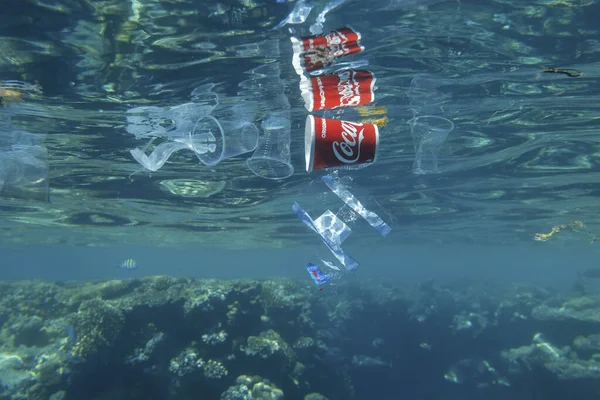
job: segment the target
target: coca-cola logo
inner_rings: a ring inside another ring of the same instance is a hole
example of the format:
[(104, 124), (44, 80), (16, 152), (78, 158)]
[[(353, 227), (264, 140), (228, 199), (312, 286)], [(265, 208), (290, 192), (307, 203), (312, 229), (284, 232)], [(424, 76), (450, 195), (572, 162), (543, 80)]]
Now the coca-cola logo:
[(338, 57), (349, 53), (349, 48), (348, 50), (347, 45), (348, 39), (342, 32), (336, 31), (326, 35), (327, 48), (332, 57)]
[(345, 71), (339, 74), (338, 92), (340, 96), (340, 106), (355, 106), (360, 104), (361, 100), (360, 88), (358, 83), (355, 79), (356, 73), (353, 71)]
[(342, 131), (342, 142), (334, 141), (332, 144), (334, 154), (339, 161), (346, 164), (356, 163), (360, 158), (361, 144), (364, 139), (364, 127), (359, 132), (358, 129), (362, 127), (362, 124), (356, 124), (345, 121), (341, 121)]
[(347, 40), (345, 36), (340, 32), (339, 31), (335, 31), (330, 33), (325, 36), (327, 44), (327, 46), (338, 45), (346, 41)]

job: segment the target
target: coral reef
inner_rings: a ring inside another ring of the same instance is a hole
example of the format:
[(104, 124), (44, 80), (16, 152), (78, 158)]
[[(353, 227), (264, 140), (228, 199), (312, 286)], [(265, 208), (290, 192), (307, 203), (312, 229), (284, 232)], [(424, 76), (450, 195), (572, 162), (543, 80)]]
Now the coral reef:
[(290, 399), (294, 400), (396, 398), (399, 390), (411, 398), (463, 399), (485, 391), (486, 398), (530, 399), (533, 390), (543, 399), (560, 398), (596, 399), (600, 389), (600, 305), (596, 294), (556, 294), (535, 286), (514, 285), (493, 287), (427, 282), (406, 288), (387, 283), (339, 284), (335, 291), (318, 291), (294, 281), (229, 281), (178, 279), (165, 276), (91, 283), (1, 282), (3, 295), (0, 299), (0, 399), (46, 400), (103, 399), (186, 400), (201, 392), (205, 399)]

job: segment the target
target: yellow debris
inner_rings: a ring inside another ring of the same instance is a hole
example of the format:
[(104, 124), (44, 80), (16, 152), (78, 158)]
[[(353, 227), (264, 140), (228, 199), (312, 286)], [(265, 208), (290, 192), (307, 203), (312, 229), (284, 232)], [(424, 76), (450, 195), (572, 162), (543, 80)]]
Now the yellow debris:
[(576, 232), (580, 232), (584, 233), (590, 237), (592, 242), (599, 240), (592, 233), (588, 231), (585, 225), (581, 221), (577, 220), (573, 220), (568, 224), (563, 224), (557, 225), (552, 227), (550, 233), (535, 233), (533, 240), (543, 242), (548, 240), (555, 234), (564, 231)]
[(385, 115), (384, 117), (375, 119), (366, 119), (361, 122), (366, 123), (367, 123), (376, 125), (381, 128), (385, 127), (388, 124), (389, 120)]
[(358, 106), (356, 109), (360, 116), (363, 117), (375, 116), (382, 115), (386, 115), (387, 113), (387, 109), (385, 106), (365, 105), (363, 106)]

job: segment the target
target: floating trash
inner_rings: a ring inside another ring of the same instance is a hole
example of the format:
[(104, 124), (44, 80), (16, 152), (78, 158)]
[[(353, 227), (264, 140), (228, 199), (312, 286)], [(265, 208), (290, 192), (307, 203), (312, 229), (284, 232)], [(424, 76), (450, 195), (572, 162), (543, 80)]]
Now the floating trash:
[(285, 179), (293, 174), (294, 169), (291, 163), (291, 152), (290, 148), (291, 136), (291, 123), (288, 109), (283, 111), (269, 113), (267, 119), (261, 123), (263, 134), (254, 153), (247, 161), (248, 168), (256, 175), (266, 179), (277, 180)]
[(192, 180), (192, 179), (173, 179), (169, 180), (164, 180), (159, 182), (160, 188), (167, 193), (173, 195), (185, 198), (207, 198), (219, 193), (225, 189), (226, 185), (225, 181)]
[(288, 24), (300, 24), (305, 22), (309, 15), (312, 9), (312, 6), (307, 5), (305, 0), (298, 0), (295, 5), (293, 9), (288, 16), (272, 29), (278, 29)]
[(335, 63), (339, 57), (360, 52), (365, 49), (360, 44), (361, 34), (348, 27), (344, 27), (336, 30), (325, 35), (311, 36), (306, 36), (298, 38), (292, 36), (290, 39), (292, 43), (293, 55), (292, 64), (298, 75), (300, 75), (329, 66)]
[(12, 123), (13, 116), (8, 109), (0, 108), (0, 196), (6, 198), (13, 198), (42, 201), (48, 201), (49, 190), (48, 185), (48, 169), (47, 150), (43, 143), (45, 138), (45, 134), (36, 134), (15, 129)]
[(372, 72), (364, 70), (345, 70), (330, 75), (314, 76), (308, 78), (303, 75), (301, 76), (300, 87), (305, 106), (308, 111), (333, 109), (341, 107), (353, 107), (370, 103), (375, 100), (374, 87), (376, 80)]
[(544, 242), (548, 240), (555, 235), (561, 232), (568, 232), (583, 233), (590, 239), (592, 243), (599, 240), (597, 236), (587, 229), (584, 223), (578, 220), (574, 220), (567, 224), (562, 224), (556, 225), (552, 227), (550, 232), (546, 233), (535, 233), (533, 238), (535, 241)]
[(211, 146), (208, 151), (200, 152), (195, 153), (202, 164), (209, 166), (214, 166), (218, 164), (222, 161), (239, 155), (253, 151), (257, 145), (259, 133), (254, 123), (244, 118), (244, 115), (239, 115), (240, 119), (223, 120), (219, 120), (214, 117), (209, 115), (198, 120), (193, 129), (193, 133), (197, 135), (207, 135), (211, 136)]
[(324, 29), (324, 25), (326, 21), (326, 16), (332, 11), (340, 6), (348, 0), (332, 0), (324, 6), (323, 10), (319, 13), (315, 20), (315, 22), (311, 25), (309, 29), (311, 33), (315, 35), (318, 34), (322, 34)]
[(415, 152), (415, 158), (412, 169), (414, 174), (425, 174), (438, 172), (438, 156), (442, 147), (445, 142), (448, 135), (454, 128), (454, 124), (449, 120), (444, 117), (423, 115), (414, 118), (408, 121), (413, 139)]
[(331, 168), (356, 169), (364, 168), (375, 162), (379, 145), (379, 130), (378, 125), (321, 118), (310, 115), (306, 118), (305, 133), (305, 159), (307, 172)]
[[(376, 208), (380, 208), (376, 202), (367, 196), (360, 200), (353, 194), (351, 190), (359, 190), (350, 179), (341, 179), (332, 175), (326, 175), (311, 182), (299, 195), (301, 201), (307, 204), (308, 211), (303, 208), (298, 201), (293, 204), (293, 210), (298, 218), (315, 233), (318, 235), (328, 252), (316, 254), (316, 258), (320, 260), (323, 267), (337, 272), (341, 270), (338, 264), (346, 271), (355, 271), (360, 263), (341, 247), (350, 237), (356, 228), (361, 234), (365, 233), (357, 222), (363, 220), (382, 236), (387, 236), (392, 230), (391, 226), (381, 218), (379, 214), (386, 215), (391, 220), (385, 211), (381, 210), (374, 212), (371, 208), (367, 208), (364, 202), (371, 204)], [(319, 215), (315, 219), (314, 215)]]
[(210, 131), (199, 135), (190, 134), (186, 137), (176, 138), (172, 141), (160, 143), (149, 156), (145, 153), (147, 149), (156, 138), (151, 139), (150, 141), (143, 149), (137, 148), (130, 150), (130, 153), (136, 161), (146, 169), (153, 172), (158, 171), (174, 153), (181, 150), (188, 149), (194, 152), (199, 159), (201, 154), (216, 151), (216, 139)]
[(412, 78), (407, 95), (410, 101), (410, 107), (415, 117), (418, 115), (440, 115), (443, 111), (443, 105), (447, 103), (451, 100), (450, 95), (440, 90), (442, 86), (446, 85), (448, 80), (426, 74), (419, 74)]
[(315, 284), (320, 285), (327, 283), (328, 279), (334, 275), (330, 274), (323, 274), (317, 266), (311, 263), (310, 262), (307, 266), (307, 270), (309, 274), (315, 283)]

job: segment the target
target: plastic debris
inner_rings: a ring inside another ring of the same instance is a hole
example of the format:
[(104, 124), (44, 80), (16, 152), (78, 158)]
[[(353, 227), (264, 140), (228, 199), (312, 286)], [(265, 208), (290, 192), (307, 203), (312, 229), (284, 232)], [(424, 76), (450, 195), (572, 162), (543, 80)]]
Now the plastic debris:
[(379, 126), (371, 124), (358, 123), (333, 119), (320, 118), (308, 115), (305, 124), (305, 163), (307, 172), (325, 169), (344, 169), (349, 170), (365, 168), (376, 161), (379, 144)]
[(359, 263), (350, 256), (341, 248), (341, 243), (350, 235), (351, 230), (347, 225), (328, 210), (315, 221), (302, 209), (298, 203), (294, 203), (293, 209), (300, 220), (312, 229), (322, 240), (339, 262), (349, 271), (353, 271), (358, 267)]
[(550, 232), (546, 233), (535, 233), (534, 238), (535, 241), (545, 242), (546, 241), (556, 234), (564, 231), (571, 232), (582, 233), (590, 239), (592, 243), (599, 240), (597, 236), (592, 232), (588, 230), (584, 223), (578, 220), (574, 220), (567, 224), (562, 224), (556, 225), (552, 227)]
[(274, 27), (272, 29), (278, 29), (288, 24), (300, 24), (305, 22), (309, 15), (312, 9), (312, 6), (307, 5), (305, 0), (298, 0), (295, 5), (294, 8), (287, 17)]
[[(45, 134), (35, 134), (17, 129), (13, 124), (13, 118), (17, 118), (21, 106), (17, 104), (10, 107), (0, 109), (0, 197), (47, 201), (49, 192), (47, 179), (48, 171), (47, 148), (43, 145)], [(3, 84), (17, 85), (17, 81), (4, 81)]]
[(301, 75), (300, 85), (301, 93), (307, 110), (310, 111), (332, 109), (351, 106), (353, 107), (366, 104), (372, 102), (375, 98), (374, 89), (376, 80), (372, 72), (365, 70), (344, 70), (327, 75), (322, 75), (307, 77)]
[(326, 15), (347, 1), (348, 0), (333, 0), (327, 3), (323, 9), (316, 18), (315, 22), (311, 25), (309, 29), (312, 34), (322, 34), (326, 20)]
[(280, 71), (279, 63), (270, 63), (255, 68), (247, 72), (252, 77), (241, 83), (239, 94), (255, 99), (261, 104), (261, 110), (265, 117), (261, 123), (262, 132), (254, 152), (251, 157), (247, 159), (247, 167), (256, 175), (262, 178), (273, 180), (281, 180), (289, 177), (295, 172), (291, 162), (291, 152), (290, 148), (291, 142), (291, 107), (288, 97), (284, 94), (285, 86), (279, 75)]
[(307, 266), (307, 270), (315, 283), (315, 284), (320, 285), (327, 283), (327, 278), (328, 280), (329, 275), (324, 275), (319, 269), (316, 265), (309, 263)]
[(155, 138), (151, 139), (150, 141), (143, 149), (137, 148), (130, 150), (131, 154), (138, 163), (148, 170), (154, 172), (158, 171), (166, 162), (172, 154), (180, 150), (187, 149), (192, 150), (199, 159), (200, 155), (209, 152), (213, 152), (216, 150), (215, 137), (210, 132), (197, 135), (188, 134), (188, 137), (176, 138), (172, 141), (160, 143), (149, 156), (145, 154), (146, 150), (154, 140)]
[(298, 75), (301, 76), (305, 73), (307, 73), (327, 67), (335, 63), (337, 59), (343, 56), (360, 52), (364, 50), (364, 47), (360, 45), (361, 34), (348, 27), (343, 27), (324, 35), (297, 37), (291, 37), (292, 47), (293, 53), (292, 64)]
[(377, 231), (384, 237), (388, 235), (391, 231), (391, 227), (387, 224), (375, 213), (366, 209), (356, 197), (341, 183), (339, 179), (329, 175), (320, 177), (323, 181), (331, 190), (335, 194), (346, 204), (352, 208), (356, 213), (362, 217)]
[[(327, 249), (329, 256), (333, 256), (331, 260), (324, 256), (318, 255), (323, 267), (337, 272), (343, 269), (350, 272), (355, 271), (360, 263), (347, 253), (342, 246), (350, 237), (354, 231), (354, 227), (360, 231), (357, 221), (361, 219), (365, 221), (382, 236), (387, 236), (393, 229), (377, 213), (367, 208), (352, 192), (348, 186), (351, 182), (348, 178), (345, 182), (334, 175), (326, 175), (310, 183), (301, 195), (308, 199), (320, 199), (316, 205), (313, 201), (311, 207), (316, 208), (325, 205), (325, 211), (317, 211), (318, 217), (314, 218), (295, 201), (293, 205), (293, 210), (298, 218), (316, 234)], [(336, 263), (340, 264), (342, 268), (338, 267)], [(371, 198), (368, 202), (374, 202)]]

